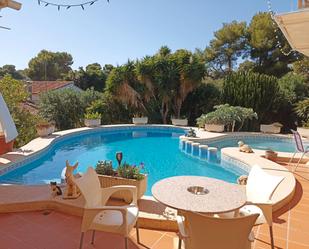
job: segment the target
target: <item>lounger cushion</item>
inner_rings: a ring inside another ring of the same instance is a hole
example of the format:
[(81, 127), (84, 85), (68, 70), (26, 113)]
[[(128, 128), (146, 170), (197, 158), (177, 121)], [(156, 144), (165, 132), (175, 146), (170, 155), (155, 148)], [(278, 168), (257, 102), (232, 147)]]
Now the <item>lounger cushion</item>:
[(270, 202), (271, 199), (273, 194), (278, 186), (284, 178), (285, 177), (279, 176), (271, 175), (266, 172), (260, 166), (256, 165), (254, 166), (253, 166), (249, 174), (246, 187), (247, 199), (248, 202), (259, 203), (266, 203)]

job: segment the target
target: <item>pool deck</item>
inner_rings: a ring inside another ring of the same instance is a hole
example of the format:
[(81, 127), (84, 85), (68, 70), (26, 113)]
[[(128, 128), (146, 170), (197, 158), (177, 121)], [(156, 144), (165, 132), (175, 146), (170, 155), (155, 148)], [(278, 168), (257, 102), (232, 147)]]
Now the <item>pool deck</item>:
[[(47, 210), (43, 211), (20, 212), (4, 213), (0, 214), (0, 249), (55, 249), (62, 248), (69, 249), (78, 248), (81, 217), (57, 211)], [(273, 214), (275, 246), (276, 249), (309, 249), (309, 167), (302, 164), (294, 175), (297, 180), (295, 195), (291, 201)], [(135, 230), (131, 231), (129, 249), (142, 249), (146, 248), (157, 249), (177, 249), (177, 236), (175, 232), (166, 231), (164, 227), (159, 230), (141, 229), (140, 233), (142, 245), (137, 245), (136, 241)], [(91, 233), (88, 232), (85, 239), (85, 249), (101, 248), (112, 249), (124, 249), (121, 237), (106, 233), (98, 232), (95, 246), (90, 245), (90, 239)], [(270, 249), (268, 229), (267, 224), (254, 228), (256, 239), (252, 245), (253, 249)], [(21, 192), (16, 190), (14, 197), (21, 200), (30, 197), (38, 199), (47, 194), (41, 190), (30, 190)], [(1, 186), (0, 190), (1, 204), (5, 198), (3, 195), (7, 192)]]
[[(52, 199), (50, 194), (49, 186), (32, 186), (0, 185), (0, 249), (21, 248), (25, 249), (30, 248), (76, 248), (79, 240), (79, 229), (84, 201), (82, 197), (76, 200), (64, 200), (60, 198)], [(296, 249), (309, 248), (309, 165), (301, 164), (296, 173), (291, 173), (291, 166), (283, 162), (279, 164), (262, 158), (263, 152), (256, 150), (254, 154), (240, 153), (237, 148), (225, 148), (222, 153), (243, 163), (253, 165), (257, 163), (270, 172), (277, 174), (284, 174), (286, 178), (282, 191), (279, 189), (277, 197), (278, 206), (273, 214), (274, 220), (274, 232), (276, 248), (289, 249)], [(150, 198), (145, 197), (139, 203), (141, 213), (139, 219), (142, 227), (151, 229), (142, 229), (141, 236), (142, 243), (147, 247), (136, 245), (135, 232), (131, 234), (130, 248), (177, 249), (176, 223), (173, 219), (173, 210), (167, 210), (172, 212), (171, 216), (165, 216), (166, 208)], [(82, 128), (58, 132), (46, 138), (38, 138), (16, 151), (7, 154), (0, 157), (0, 171), (40, 153), (46, 149), (56, 139), (77, 132), (84, 132), (93, 128)], [(85, 248), (123, 248), (118, 236), (103, 233), (99, 233), (98, 239), (95, 247), (86, 243)], [(268, 227), (264, 225), (255, 228), (256, 239), (251, 248), (258, 249), (270, 248), (269, 242)], [(230, 133), (211, 133), (197, 129), (198, 141), (212, 141), (223, 136), (230, 136)], [(279, 153), (279, 157), (288, 158), (292, 153)], [(120, 125), (116, 127), (137, 127), (134, 125)], [(119, 205), (119, 202), (111, 201), (112, 204)], [(273, 135), (275, 136), (286, 137), (285, 135)], [(161, 127), (175, 127), (170, 125)], [(116, 126), (103, 126), (107, 128)], [(254, 133), (245, 133), (249, 135)]]

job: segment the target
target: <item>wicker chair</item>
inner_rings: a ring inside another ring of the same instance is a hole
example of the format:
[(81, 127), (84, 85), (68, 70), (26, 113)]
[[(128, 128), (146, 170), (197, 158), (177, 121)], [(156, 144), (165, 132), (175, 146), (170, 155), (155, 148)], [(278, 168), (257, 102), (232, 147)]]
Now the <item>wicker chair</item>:
[[(89, 167), (86, 173), (81, 177), (74, 180), (80, 190), (86, 201), (81, 228), (80, 249), (82, 248), (83, 244), (84, 233), (89, 230), (93, 231), (91, 243), (94, 245), (95, 231), (101, 231), (119, 234), (123, 235), (125, 239), (124, 242), (126, 249), (128, 248), (128, 240), (129, 234), (134, 225), (136, 226), (137, 241), (139, 244), (139, 232), (137, 222), (138, 215), (137, 198), (136, 187), (132, 186), (116, 186), (102, 189), (97, 174), (93, 168)], [(133, 196), (133, 200), (130, 205), (122, 206), (105, 206), (108, 200), (112, 194), (120, 190), (130, 190)]]

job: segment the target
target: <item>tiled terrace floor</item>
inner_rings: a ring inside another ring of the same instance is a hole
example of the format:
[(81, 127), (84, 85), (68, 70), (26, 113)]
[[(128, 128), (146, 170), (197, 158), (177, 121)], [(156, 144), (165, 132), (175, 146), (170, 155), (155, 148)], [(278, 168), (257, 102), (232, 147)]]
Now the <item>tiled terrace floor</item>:
[[(28, 212), (24, 213), (0, 214), (0, 249), (77, 249), (79, 241), (81, 218), (71, 216), (56, 212), (52, 212), (46, 215), (41, 212)], [(285, 207), (274, 214), (274, 227), (275, 245), (277, 249), (309, 249), (309, 166), (305, 167), (300, 167), (295, 175), (298, 180), (296, 194), (292, 202)], [(175, 233), (141, 229), (141, 241), (146, 247), (136, 245), (135, 240), (135, 232), (132, 230), (131, 239), (129, 246), (130, 249), (148, 248), (157, 249), (176, 249), (178, 241)], [(105, 249), (124, 249), (122, 237), (103, 233), (97, 233), (95, 246), (90, 245), (90, 232), (85, 238), (85, 249), (92, 249), (96, 248)], [(267, 225), (255, 228), (257, 238), (253, 244), (254, 249), (270, 249), (268, 229)]]

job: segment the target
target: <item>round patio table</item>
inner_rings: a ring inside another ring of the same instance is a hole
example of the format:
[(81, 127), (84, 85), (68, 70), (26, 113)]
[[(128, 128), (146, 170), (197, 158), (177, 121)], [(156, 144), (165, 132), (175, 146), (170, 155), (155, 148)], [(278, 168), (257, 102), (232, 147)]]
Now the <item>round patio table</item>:
[(152, 193), (154, 198), (161, 203), (167, 206), (178, 210), (212, 214), (228, 212), (237, 210), (246, 204), (246, 194), (245, 187), (240, 185), (229, 183), (224, 181), (206, 177), (194, 176), (178, 176), (164, 179), (154, 184), (152, 188)]

